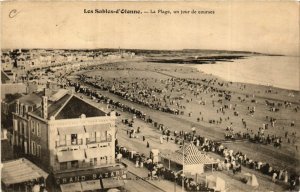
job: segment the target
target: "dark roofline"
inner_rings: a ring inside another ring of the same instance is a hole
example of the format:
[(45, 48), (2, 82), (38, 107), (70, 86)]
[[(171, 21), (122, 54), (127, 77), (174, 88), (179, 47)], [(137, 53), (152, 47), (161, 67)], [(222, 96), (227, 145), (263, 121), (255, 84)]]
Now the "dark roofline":
[(73, 96), (81, 100), (87, 104), (100, 111), (101, 111), (107, 115), (107, 113), (106, 112), (101, 110), (90, 103), (89, 103), (86, 101), (77, 96), (78, 95), (73, 94)]

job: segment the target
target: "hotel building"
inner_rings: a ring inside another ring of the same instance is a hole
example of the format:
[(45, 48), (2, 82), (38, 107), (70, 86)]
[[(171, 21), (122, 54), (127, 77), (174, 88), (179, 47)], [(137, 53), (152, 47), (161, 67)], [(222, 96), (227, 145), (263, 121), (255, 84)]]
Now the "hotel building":
[(115, 125), (116, 117), (114, 113), (106, 113), (88, 103), (64, 89), (53, 91), (46, 89), (43, 92), (30, 94), (20, 98), (16, 102), (16, 109), (13, 115), (13, 143), (15, 152), (21, 154), (30, 159), (49, 173), (55, 184), (54, 191), (81, 191), (103, 189), (118, 187), (125, 183), (112, 178), (125, 176), (126, 170), (124, 165), (115, 163)]

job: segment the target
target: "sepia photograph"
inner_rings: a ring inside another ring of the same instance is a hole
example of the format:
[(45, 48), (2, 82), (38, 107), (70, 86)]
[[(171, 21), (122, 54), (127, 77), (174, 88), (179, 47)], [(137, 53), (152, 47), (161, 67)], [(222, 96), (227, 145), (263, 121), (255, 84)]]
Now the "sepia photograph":
[(300, 4), (296, 1), (244, 1), (75, 1), (0, 1), (1, 15), (0, 45), (1, 55), (1, 191), (7, 192), (193, 192), (269, 192), (300, 191), (300, 63)]

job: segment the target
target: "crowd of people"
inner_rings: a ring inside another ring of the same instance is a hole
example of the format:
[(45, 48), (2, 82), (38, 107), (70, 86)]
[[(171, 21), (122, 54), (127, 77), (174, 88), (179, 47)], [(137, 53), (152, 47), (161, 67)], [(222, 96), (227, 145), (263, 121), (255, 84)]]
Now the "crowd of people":
[[(241, 113), (238, 109), (238, 105), (231, 102), (232, 98), (232, 92), (223, 88), (230, 86), (228, 83), (221, 83), (217, 81), (217, 79), (186, 79), (173, 77), (166, 79), (144, 78), (137, 77), (133, 78), (122, 77), (118, 78), (104, 78), (101, 76), (96, 76), (80, 75), (80, 81), (98, 89), (108, 91), (125, 99), (148, 107), (153, 109), (178, 115), (186, 115), (190, 117), (196, 116), (196, 122), (206, 122), (210, 124), (215, 124), (220, 126), (224, 126), (224, 123), (232, 121), (230, 119), (230, 111), (233, 111), (233, 115), (239, 117)], [(280, 148), (282, 144), (282, 136), (271, 134), (272, 133), (266, 134), (268, 127), (274, 128), (277, 122), (276, 118), (266, 116), (265, 122), (262, 127), (251, 128), (248, 132), (249, 125), (248, 120), (242, 119), (242, 127), (248, 130), (245, 132), (225, 132), (225, 139), (229, 139), (233, 140), (240, 139), (247, 139), (251, 142), (265, 144), (273, 144), (275, 147)], [(219, 116), (214, 116), (206, 117), (200, 113), (200, 116), (188, 110), (188, 104), (193, 101), (197, 101), (198, 105), (207, 105), (208, 103), (207, 99), (203, 98), (201, 94), (208, 94), (211, 99), (211, 104)], [(243, 102), (249, 100), (251, 104), (247, 106), (246, 114), (247, 114), (253, 117), (256, 111), (256, 106), (258, 102), (255, 98), (255, 95), (246, 94), (244, 99), (242, 96), (237, 96), (238, 101)], [(266, 105), (273, 108), (271, 111), (279, 111), (280, 108), (290, 108), (295, 107), (296, 111), (300, 106), (287, 101), (274, 103), (268, 100), (265, 100)], [(291, 126), (295, 126), (295, 121), (291, 121)], [(245, 85), (241, 88), (245, 89)]]
[(213, 192), (214, 190), (210, 188), (206, 187), (206, 186), (205, 182), (197, 182), (192, 178), (185, 176), (183, 176), (180, 172), (176, 172), (172, 170), (166, 168), (161, 164), (154, 159), (153, 156), (146, 157), (144, 154), (134, 153), (130, 152), (129, 150), (124, 147), (116, 145), (116, 157), (121, 154), (122, 158), (126, 158), (136, 164), (136, 167), (141, 167), (141, 168), (145, 167), (149, 172), (148, 173), (148, 178), (151, 179), (156, 180), (163, 179), (168, 180), (172, 182), (176, 182), (177, 185), (182, 186), (182, 183), (183, 184), (186, 191), (204, 191), (209, 192), (209, 191)]
[[(105, 90), (122, 97), (124, 99), (138, 103), (160, 111), (183, 115), (186, 108), (183, 101), (187, 103), (191, 102), (192, 98), (186, 100), (185, 95), (189, 92), (200, 100), (198, 104), (206, 105), (207, 101), (198, 96), (199, 90), (206, 93), (210, 93), (215, 92), (210, 97), (221, 97), (218, 101), (222, 106), (217, 109), (217, 113), (225, 115), (227, 110), (233, 109), (235, 116), (238, 116), (237, 105), (227, 104), (223, 103), (224, 99), (230, 102), (231, 98), (231, 91), (223, 91), (207, 84), (215, 84), (214, 80), (202, 80), (205, 84), (197, 83), (191, 80), (176, 78), (161, 80), (160, 83), (167, 86), (158, 88), (150, 87), (144, 81), (149, 81), (149, 79), (136, 79), (136, 81), (129, 84), (124, 78), (114, 79), (110, 82), (101, 78), (94, 79), (86, 76), (81, 76), (81, 81), (98, 89)], [(187, 134), (180, 132), (174, 132), (174, 139), (171, 135), (171, 131), (166, 131), (162, 125), (153, 121), (150, 116), (146, 116), (143, 112), (132, 107), (127, 106), (117, 101), (114, 101), (109, 98), (102, 95), (92, 89), (82, 86), (77, 82), (69, 82), (69, 85), (74, 86), (76, 91), (83, 93), (100, 102), (106, 103), (123, 111), (127, 111), (133, 114), (137, 117), (160, 128), (167, 139), (174, 140), (175, 143), (182, 144), (183, 140), (189, 140), (193, 142), (198, 146), (200, 150), (215, 152), (221, 155), (225, 158), (225, 162), (221, 162), (217, 169), (232, 169), (234, 173), (241, 170), (241, 165), (260, 171), (265, 174), (271, 176), (273, 180), (281, 180), (285, 182), (290, 182), (291, 186), (299, 184), (299, 176), (290, 174), (286, 170), (280, 169), (274, 169), (267, 163), (252, 160), (240, 152), (228, 156), (223, 153), (220, 153), (219, 148), (221, 144), (215, 141), (209, 140), (199, 136)], [(269, 124), (265, 123), (262, 128), (259, 128), (257, 134), (248, 129), (246, 120), (242, 119), (242, 123), (245, 129), (247, 129), (247, 133), (237, 132), (236, 134), (233, 129), (225, 130), (225, 139), (237, 139), (235, 138), (247, 139), (253, 142), (268, 144), (273, 143), (275, 147), (280, 147), (282, 142), (282, 137), (275, 135), (266, 135), (265, 130), (269, 129)], [(266, 121), (270, 123), (271, 127), (275, 127), (276, 119), (271, 117), (266, 117)], [(249, 114), (253, 116), (256, 110), (254, 105), (248, 107)], [(292, 107), (293, 105), (289, 102), (285, 102), (283, 105), (277, 104), (276, 107)], [(229, 121), (229, 116), (226, 118), (221, 118), (215, 121), (218, 124), (225, 120)], [(177, 97), (166, 94), (166, 89), (169, 93), (177, 92)], [(197, 121), (203, 121), (203, 117), (198, 117)], [(189, 111), (188, 116), (192, 117), (193, 113)], [(212, 106), (216, 106), (216, 102), (212, 102)], [(160, 80), (153, 79), (150, 80), (156, 82)], [(290, 126), (296, 126), (293, 121)], [(252, 104), (257, 102), (254, 98)], [(268, 106), (273, 104), (267, 103)], [(213, 119), (210, 123), (214, 123)], [(243, 102), (243, 99), (239, 99)]]

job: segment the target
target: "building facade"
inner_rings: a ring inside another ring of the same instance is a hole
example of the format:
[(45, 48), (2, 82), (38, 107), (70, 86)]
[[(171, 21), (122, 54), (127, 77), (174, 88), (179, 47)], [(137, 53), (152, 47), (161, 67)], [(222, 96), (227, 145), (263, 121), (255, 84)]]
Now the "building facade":
[[(117, 181), (113, 182), (111, 177), (118, 177), (123, 176), (126, 172), (124, 165), (115, 163), (115, 125), (116, 117), (114, 113), (106, 113), (84, 101), (80, 98), (70, 93), (66, 90), (61, 89), (56, 91), (45, 90), (41, 93), (28, 96), (36, 101), (29, 101), (23, 98), (18, 99), (16, 103), (16, 111), (13, 115), (14, 139), (13, 143), (17, 152), (23, 154), (31, 160), (49, 172), (52, 176), (58, 189), (65, 191), (66, 186), (77, 185), (86, 186), (86, 182), (95, 180), (97, 184), (101, 179), (100, 188), (108, 188), (103, 183), (114, 183), (113, 187), (118, 187), (123, 184)], [(99, 188), (98, 184), (89, 187)]]

